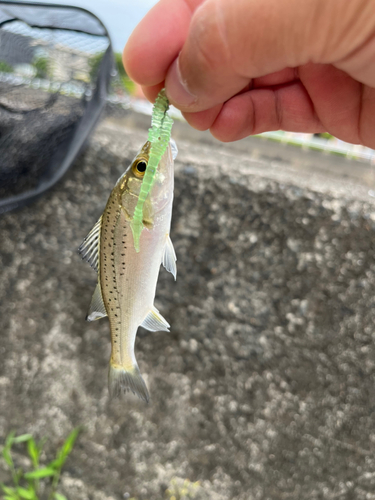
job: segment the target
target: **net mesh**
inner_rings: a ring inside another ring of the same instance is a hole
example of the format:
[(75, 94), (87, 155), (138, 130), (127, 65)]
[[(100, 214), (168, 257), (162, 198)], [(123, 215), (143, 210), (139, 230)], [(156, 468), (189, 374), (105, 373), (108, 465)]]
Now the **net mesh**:
[(106, 98), (113, 66), (111, 43), (107, 32), (99, 20), (87, 11), (70, 7), (0, 2), (0, 212), (9, 210), (32, 200), (54, 184), (65, 172), (76, 156), (100, 114)]

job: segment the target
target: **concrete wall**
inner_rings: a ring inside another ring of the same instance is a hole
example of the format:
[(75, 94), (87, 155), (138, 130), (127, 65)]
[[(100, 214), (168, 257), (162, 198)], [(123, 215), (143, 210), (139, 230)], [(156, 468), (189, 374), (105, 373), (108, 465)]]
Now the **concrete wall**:
[[(28, 208), (0, 218), (0, 325), (0, 437), (12, 429), (52, 438), (50, 447), (80, 423), (86, 427), (63, 475), (63, 491), (71, 498), (160, 500), (173, 477), (201, 482), (195, 491), (198, 499), (274, 500), (297, 499), (346, 499), (367, 500), (375, 498), (375, 378), (374, 325), (375, 263), (374, 200), (367, 194), (373, 171), (367, 166), (288, 149), (253, 139), (231, 146), (197, 140), (181, 125), (175, 127), (180, 152), (177, 161), (172, 237), (178, 258), (178, 282), (162, 269), (155, 304), (171, 325), (171, 333), (138, 331), (135, 353), (152, 395), (149, 407), (130, 396), (122, 401), (108, 402), (107, 369), (109, 354), (109, 328), (106, 320), (88, 324), (84, 320), (96, 279), (94, 271), (78, 257), (75, 250), (100, 215), (112, 187), (146, 137), (146, 129), (124, 128), (122, 122), (111, 119), (98, 129), (86, 152), (54, 190)], [(344, 178), (339, 172), (351, 172), (357, 168), (365, 173)]]

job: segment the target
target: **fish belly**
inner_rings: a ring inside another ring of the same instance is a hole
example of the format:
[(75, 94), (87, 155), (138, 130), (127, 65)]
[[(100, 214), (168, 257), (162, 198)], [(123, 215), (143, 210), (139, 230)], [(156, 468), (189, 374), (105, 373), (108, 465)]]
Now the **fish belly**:
[(167, 210), (157, 215), (152, 229), (143, 228), (140, 239), (140, 252), (135, 252), (133, 237), (129, 221), (122, 209), (108, 215), (104, 212), (101, 243), (101, 265), (100, 269), (102, 294), (110, 323), (112, 349), (111, 364), (129, 370), (136, 366), (134, 351), (135, 338), (138, 327), (143, 321), (151, 309), (153, 305), (160, 266), (167, 236), (170, 226), (170, 217)]

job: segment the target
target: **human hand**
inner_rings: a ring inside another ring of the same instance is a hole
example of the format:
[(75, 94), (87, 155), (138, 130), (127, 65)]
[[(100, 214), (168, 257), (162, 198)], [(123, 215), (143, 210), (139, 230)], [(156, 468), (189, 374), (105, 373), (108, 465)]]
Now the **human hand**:
[(135, 29), (124, 50), (123, 61), (128, 75), (141, 85), (146, 96), (153, 101), (164, 84), (170, 102), (180, 109), (188, 122), (199, 130), (208, 130), (221, 141), (234, 141), (250, 135), (272, 130), (283, 130), (308, 133), (327, 132), (347, 142), (358, 143), (375, 148), (375, 0), (160, 0)]

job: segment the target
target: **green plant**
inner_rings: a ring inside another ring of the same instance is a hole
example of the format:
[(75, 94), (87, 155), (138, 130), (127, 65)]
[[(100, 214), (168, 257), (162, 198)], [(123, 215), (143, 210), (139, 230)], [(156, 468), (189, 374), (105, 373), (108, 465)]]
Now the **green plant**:
[(124, 66), (122, 60), (122, 54), (118, 52), (117, 51), (114, 55), (115, 62), (116, 68), (121, 79), (122, 78), (127, 77)]
[(96, 78), (100, 64), (104, 54), (104, 52), (101, 52), (94, 55), (90, 58), (88, 62), (90, 70), (89, 71), (90, 77), (93, 81)]
[[(67, 458), (71, 452), (81, 429), (77, 428), (72, 431), (56, 454), (56, 458), (46, 465), (40, 466), (40, 456), (46, 440), (41, 440), (38, 444), (34, 439), (31, 434), (24, 434), (16, 437), (13, 431), (7, 437), (2, 452), (3, 457), (10, 470), (13, 482), (13, 486), (8, 486), (0, 482), (0, 486), (4, 494), (3, 500), (40, 500), (40, 480), (47, 482), (45, 490), (50, 492), (43, 496), (49, 500), (68, 500), (63, 495), (57, 492), (58, 485), (62, 468)], [(20, 468), (16, 468), (12, 455), (12, 445), (21, 443), (25, 443), (32, 466), (32, 470), (26, 471)]]
[(36, 77), (45, 79), (49, 77), (50, 76), (50, 72), (49, 61), (47, 57), (35, 57), (33, 61), (33, 66), (35, 67), (36, 71)]
[(13, 67), (5, 61), (0, 60), (0, 72), (10, 73), (13, 72)]
[(136, 86), (134, 82), (130, 79), (126, 73), (122, 60), (122, 54), (120, 53), (115, 53), (114, 55), (115, 63), (119, 78), (123, 86), (129, 94), (133, 94), (135, 92)]
[[(114, 57), (115, 67), (117, 71), (118, 75), (118, 81), (123, 88), (130, 94), (134, 93), (136, 88), (135, 84), (127, 75), (124, 68), (122, 61), (122, 53), (114, 53)], [(90, 69), (89, 72), (91, 80), (95, 80), (102, 59), (104, 54), (105, 53), (101, 52), (92, 56), (89, 61), (89, 65)]]
[[(101, 52), (94, 55), (90, 58), (89, 63), (90, 70), (89, 72), (92, 79), (95, 79), (99, 69), (100, 64), (104, 55), (104, 52)], [(121, 80), (127, 77), (122, 61), (122, 54), (115, 52), (114, 55), (114, 60), (116, 69)]]
[(129, 94), (133, 94), (134, 93), (136, 89), (136, 85), (135, 84), (129, 77), (126, 76), (122, 78), (121, 81), (126, 90)]

